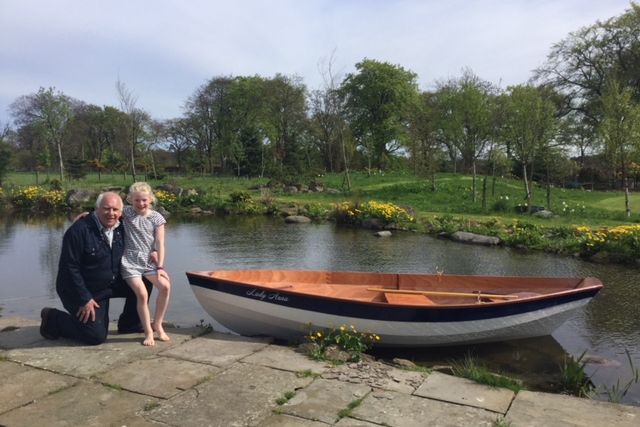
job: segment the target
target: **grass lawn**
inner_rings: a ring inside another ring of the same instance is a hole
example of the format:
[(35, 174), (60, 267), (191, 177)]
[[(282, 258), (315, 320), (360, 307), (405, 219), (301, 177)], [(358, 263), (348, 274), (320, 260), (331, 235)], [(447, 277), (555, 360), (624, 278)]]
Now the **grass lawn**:
[[(430, 181), (406, 172), (397, 172), (371, 175), (361, 172), (354, 172), (350, 175), (351, 191), (346, 192), (344, 174), (330, 174), (313, 179), (329, 188), (339, 189), (338, 193), (320, 192), (300, 192), (291, 194), (273, 190), (264, 191), (256, 190), (259, 186), (267, 184), (269, 179), (251, 178), (187, 176), (170, 176), (161, 181), (149, 180), (152, 187), (166, 182), (186, 189), (194, 188), (212, 197), (223, 199), (233, 192), (249, 192), (255, 200), (269, 197), (286, 204), (306, 205), (313, 204), (330, 208), (332, 204), (348, 201), (359, 202), (370, 200), (394, 204), (410, 210), (419, 218), (437, 215), (452, 215), (479, 219), (499, 218), (505, 220), (524, 220), (540, 225), (555, 226), (585, 225), (590, 227), (611, 226), (640, 222), (640, 194), (632, 193), (630, 197), (632, 217), (627, 219), (624, 210), (624, 195), (622, 191), (607, 192), (552, 188), (550, 209), (556, 216), (548, 220), (516, 213), (515, 209), (518, 204), (524, 205), (524, 188), (521, 180), (507, 178), (487, 179), (487, 192), (486, 209), (482, 207), (483, 176), (479, 176), (476, 183), (476, 201), (471, 200), (472, 176), (444, 172), (438, 175), (436, 181), (436, 191), (432, 191)], [(103, 173), (99, 178), (97, 174), (91, 174), (79, 181), (65, 181), (64, 189), (78, 188), (95, 189), (120, 188), (125, 189), (132, 183), (129, 175)], [(5, 180), (5, 187), (36, 185), (35, 173), (11, 173)], [(546, 188), (533, 184), (534, 205), (547, 207)], [(56, 174), (40, 174), (37, 181), (44, 186), (58, 178)], [(309, 183), (312, 179), (300, 178), (300, 183)]]

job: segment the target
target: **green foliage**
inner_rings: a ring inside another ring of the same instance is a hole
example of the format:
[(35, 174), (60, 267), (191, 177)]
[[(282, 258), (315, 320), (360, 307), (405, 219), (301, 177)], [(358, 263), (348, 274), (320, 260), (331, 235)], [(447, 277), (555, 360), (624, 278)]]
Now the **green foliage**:
[(63, 209), (67, 207), (66, 202), (65, 193), (60, 190), (47, 190), (39, 186), (29, 186), (25, 187), (14, 187), (8, 199), (13, 207), (20, 210), (32, 210), (40, 212), (49, 212)]
[(591, 257), (599, 253), (606, 254), (607, 257), (619, 262), (631, 262), (635, 261), (640, 253), (640, 225), (623, 225), (611, 228), (605, 227), (598, 229), (592, 229), (586, 226), (576, 227), (575, 232), (577, 238), (579, 253), (584, 257)]
[(506, 419), (504, 416), (498, 416), (498, 417), (493, 424), (493, 427), (511, 427), (512, 425), (511, 421), (507, 420)]
[(310, 324), (310, 331), (305, 337), (305, 341), (314, 345), (314, 349), (311, 355), (314, 359), (321, 360), (326, 360), (326, 350), (332, 346), (336, 346), (340, 349), (349, 353), (352, 361), (356, 361), (360, 360), (362, 353), (366, 352), (374, 343), (379, 341), (380, 337), (376, 334), (364, 332), (360, 332), (352, 325), (348, 327), (343, 325), (338, 328), (319, 330), (314, 330)]
[(266, 206), (255, 202), (249, 192), (245, 191), (237, 191), (231, 193), (229, 196), (230, 203), (225, 207), (228, 213), (240, 215), (247, 215), (264, 214), (266, 211)]
[(495, 387), (507, 388), (517, 393), (522, 390), (522, 386), (520, 382), (504, 376), (495, 374), (490, 371), (485, 367), (479, 364), (476, 358), (468, 354), (467, 354), (461, 362), (452, 362), (452, 368), (455, 375), (469, 379), (479, 383)]
[(503, 195), (501, 196), (500, 196), (494, 201), (492, 206), (492, 210), (498, 212), (512, 212), (513, 210), (513, 206), (510, 199), (508, 195)]
[(633, 376), (627, 381), (623, 383), (621, 383), (619, 378), (615, 384), (610, 387), (605, 385), (603, 390), (600, 394), (606, 395), (610, 402), (621, 403), (624, 398), (634, 384), (638, 384), (640, 381), (640, 369), (635, 367), (629, 351), (625, 349), (630, 368)]
[(308, 203), (304, 205), (304, 209), (305, 215), (314, 220), (318, 221), (322, 220), (327, 219), (328, 215), (329, 215), (330, 211), (327, 207), (321, 204), (317, 203)]
[(411, 223), (415, 222), (415, 218), (405, 209), (397, 206), (391, 203), (383, 203), (372, 200), (363, 203), (353, 202), (342, 202), (334, 206), (333, 217), (338, 223), (355, 225), (360, 224), (367, 220), (374, 219), (378, 220), (385, 224), (407, 225)]
[(360, 141), (362, 149), (368, 159), (368, 166), (384, 169), (388, 141), (404, 141), (407, 137), (404, 122), (404, 118), (413, 106), (418, 103), (417, 75), (399, 66), (373, 60), (365, 59), (356, 64), (357, 73), (348, 74), (343, 81), (339, 91), (345, 102), (345, 106), (350, 119), (352, 131), (356, 140)]
[(580, 397), (586, 397), (590, 395), (594, 387), (584, 369), (586, 364), (584, 358), (586, 351), (577, 358), (572, 357), (574, 356), (564, 357), (563, 362), (560, 368), (560, 385), (563, 392)]
[(276, 404), (280, 406), (284, 405), (285, 404), (292, 398), (296, 395), (295, 391), (286, 391), (283, 396), (277, 399), (276, 400)]
[(70, 178), (74, 180), (78, 180), (84, 178), (87, 174), (87, 163), (85, 160), (78, 158), (69, 158), (66, 163), (66, 168)]
[(247, 202), (252, 200), (252, 198), (249, 192), (245, 191), (237, 191), (230, 193), (229, 198), (232, 203), (240, 203)]
[(509, 246), (523, 246), (529, 248), (538, 248), (543, 242), (545, 238), (544, 234), (539, 226), (531, 223), (526, 223), (521, 221), (517, 221), (508, 227), (506, 233), (503, 237), (504, 242)]
[(11, 162), (11, 160), (13, 153), (9, 144), (2, 140), (0, 135), (0, 186), (2, 186), (3, 182), (9, 171), (9, 167)]
[(160, 190), (154, 190), (154, 194), (160, 206), (161, 206), (168, 210), (172, 210), (174, 208), (178, 205), (178, 199), (176, 195), (168, 191)]
[(361, 405), (361, 404), (364, 399), (365, 398), (361, 398), (350, 402), (347, 407), (347, 408), (343, 409), (338, 412), (338, 419), (341, 419), (350, 416), (354, 409)]

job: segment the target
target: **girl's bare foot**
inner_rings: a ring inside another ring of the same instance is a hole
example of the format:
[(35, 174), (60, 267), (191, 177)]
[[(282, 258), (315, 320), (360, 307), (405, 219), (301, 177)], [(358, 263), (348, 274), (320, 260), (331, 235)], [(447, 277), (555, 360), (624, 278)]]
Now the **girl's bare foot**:
[(157, 331), (158, 335), (158, 340), (166, 342), (171, 340), (171, 339), (165, 332), (164, 330), (159, 330)]
[(154, 346), (155, 344), (153, 334), (149, 335), (146, 335), (144, 340), (143, 341), (143, 345), (146, 346)]
[(158, 340), (166, 342), (171, 340), (171, 339), (166, 333), (161, 325), (157, 325), (154, 323), (156, 322), (152, 323), (152, 328), (158, 335)]

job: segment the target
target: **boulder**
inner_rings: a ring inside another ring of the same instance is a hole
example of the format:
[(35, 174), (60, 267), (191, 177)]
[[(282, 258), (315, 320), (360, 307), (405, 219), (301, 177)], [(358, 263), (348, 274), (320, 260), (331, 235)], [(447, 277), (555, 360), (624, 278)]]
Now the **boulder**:
[(291, 215), (284, 218), (285, 222), (285, 223), (294, 224), (308, 223), (311, 222), (311, 219), (305, 216), (299, 215)]
[(389, 237), (392, 235), (391, 231), (385, 230), (381, 231), (379, 231), (375, 233), (374, 232), (374, 236), (379, 237)]
[(533, 214), (533, 216), (547, 219), (550, 218), (552, 218), (554, 216), (553, 212), (545, 209), (544, 210), (538, 211)]
[(469, 232), (457, 231), (451, 235), (451, 239), (460, 242), (484, 245), (491, 246), (500, 244), (500, 239), (498, 237), (481, 235)]
[(67, 204), (73, 208), (85, 208), (94, 206), (98, 195), (95, 191), (85, 190), (70, 190), (67, 195)]

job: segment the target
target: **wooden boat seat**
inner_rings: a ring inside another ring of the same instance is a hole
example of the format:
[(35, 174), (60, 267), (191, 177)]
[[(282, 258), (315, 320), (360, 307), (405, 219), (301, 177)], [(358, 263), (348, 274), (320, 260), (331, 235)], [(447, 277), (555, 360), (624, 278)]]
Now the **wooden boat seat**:
[(392, 304), (407, 305), (436, 305), (431, 299), (424, 295), (416, 294), (405, 294), (391, 293), (385, 292), (384, 295), (388, 303)]

